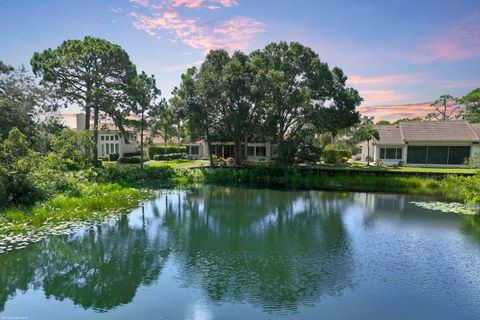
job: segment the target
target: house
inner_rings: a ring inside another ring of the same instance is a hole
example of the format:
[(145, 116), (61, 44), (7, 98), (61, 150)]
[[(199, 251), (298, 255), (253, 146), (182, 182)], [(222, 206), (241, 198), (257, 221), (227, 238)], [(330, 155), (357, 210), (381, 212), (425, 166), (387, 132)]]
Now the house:
[[(117, 154), (121, 157), (125, 155), (125, 153), (135, 153), (140, 151), (140, 134), (131, 128), (127, 127), (125, 129), (130, 136), (128, 144), (121, 135), (120, 131), (113, 123), (112, 119), (102, 116), (99, 125), (97, 149), (98, 155), (100, 157), (108, 157), (112, 154)], [(84, 130), (85, 126), (85, 113), (80, 113), (78, 114), (64, 114), (63, 116), (65, 125), (75, 130)], [(152, 136), (148, 130), (145, 133), (144, 141), (148, 141), (159, 144), (163, 143), (163, 140)], [(93, 118), (90, 122), (93, 123)]]
[[(233, 142), (227, 142), (221, 143), (219, 142), (211, 143), (209, 149), (207, 142), (201, 141), (191, 143), (185, 143), (187, 157), (194, 159), (209, 159), (209, 151), (214, 155), (218, 157), (227, 158), (231, 157), (236, 158), (235, 150), (235, 146)], [(272, 158), (272, 145), (269, 143), (247, 142), (242, 143), (242, 156), (247, 160), (267, 160)]]
[(397, 125), (380, 125), (375, 127), (379, 131), (380, 139), (373, 139), (369, 141), (369, 149), (366, 140), (357, 145), (362, 150), (356, 159), (362, 161), (367, 161), (367, 156), (373, 161), (379, 160), (386, 165), (396, 165), (401, 164), (413, 166), (454, 167), (465, 166), (474, 154), (480, 154), (480, 124), (475, 124), (462, 120), (452, 121), (426, 121), (402, 122)]

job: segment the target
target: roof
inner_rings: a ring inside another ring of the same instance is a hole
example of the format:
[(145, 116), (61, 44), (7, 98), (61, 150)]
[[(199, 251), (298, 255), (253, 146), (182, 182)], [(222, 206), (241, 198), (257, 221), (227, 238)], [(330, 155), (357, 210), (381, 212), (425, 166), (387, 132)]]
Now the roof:
[(453, 121), (434, 121), (404, 122), (400, 124), (404, 135), (405, 142), (422, 141), (447, 141), (470, 142), (478, 142), (479, 138), (475, 132), (467, 122), (463, 120), (457, 120)]
[(422, 121), (402, 122), (398, 125), (378, 125), (376, 127), (380, 135), (380, 139), (375, 141), (376, 144), (389, 145), (399, 145), (412, 142), (480, 142), (480, 124), (471, 124), (463, 120), (453, 120), (451, 121)]
[(380, 126), (376, 126), (376, 128), (379, 132), (380, 136), (380, 140), (376, 140), (377, 145), (378, 144), (389, 144), (393, 145), (398, 144), (404, 144), (403, 135), (401, 131), (400, 125), (378, 125)]

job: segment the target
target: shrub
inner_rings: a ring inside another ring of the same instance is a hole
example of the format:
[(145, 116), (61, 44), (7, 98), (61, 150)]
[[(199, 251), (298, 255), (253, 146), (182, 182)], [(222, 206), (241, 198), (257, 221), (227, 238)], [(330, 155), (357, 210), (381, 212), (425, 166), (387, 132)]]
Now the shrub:
[(70, 169), (73, 170), (85, 168), (92, 165), (92, 149), (95, 147), (92, 141), (90, 132), (81, 130), (82, 131), (76, 131), (69, 129), (64, 129), (53, 139), (52, 144), (53, 153)]
[(123, 154), (123, 157), (128, 157), (141, 156), (141, 152), (139, 151), (135, 151), (137, 152), (127, 152)]
[(153, 160), (160, 161), (167, 161), (171, 160), (180, 159), (183, 157), (183, 154), (179, 153), (172, 153), (170, 154), (158, 154), (153, 156)]
[[(138, 164), (142, 162), (141, 157), (139, 156), (133, 156), (125, 157), (125, 156), (123, 157), (118, 159), (119, 164), (120, 163), (127, 164)], [(146, 161), (145, 158), (144, 161)]]
[(345, 148), (341, 148), (334, 145), (328, 145), (325, 147), (324, 154), (324, 159), (325, 163), (333, 164), (337, 164), (347, 162), (349, 158), (350, 159), (352, 155), (352, 151), (349, 149)]
[(177, 154), (182, 154), (186, 153), (186, 147), (184, 146), (151, 146), (148, 148), (148, 152), (150, 159), (154, 159), (155, 154), (156, 155)]
[(109, 157), (109, 161), (117, 161), (119, 158), (119, 154), (117, 153), (113, 154), (110, 154)]

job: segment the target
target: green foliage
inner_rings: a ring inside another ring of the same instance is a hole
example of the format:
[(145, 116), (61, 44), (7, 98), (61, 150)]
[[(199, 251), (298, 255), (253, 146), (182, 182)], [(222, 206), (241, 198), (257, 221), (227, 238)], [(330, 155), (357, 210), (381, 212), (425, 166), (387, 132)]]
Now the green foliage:
[(120, 163), (127, 164), (139, 164), (143, 162), (141, 161), (147, 161), (141, 158), (143, 157), (139, 156), (125, 156), (118, 159), (119, 164)]
[(336, 145), (327, 145), (324, 150), (323, 154), (325, 163), (332, 164), (338, 164), (343, 162), (347, 162), (351, 157), (353, 152), (349, 149), (340, 147)]
[(463, 115), (465, 119), (473, 123), (477, 123), (480, 122), (480, 88), (476, 88), (458, 100), (461, 105), (465, 107), (464, 115)]
[(376, 123), (378, 125), (389, 125), (391, 124), (390, 121), (385, 120), (381, 120)]
[(64, 129), (53, 139), (52, 146), (52, 151), (59, 159), (63, 163), (70, 169), (81, 169), (89, 167), (92, 165), (92, 150), (95, 146), (92, 141), (91, 133), (83, 130), (76, 131), (69, 129)]
[(168, 154), (160, 154), (154, 155), (153, 160), (160, 161), (167, 161), (171, 160), (180, 159), (185, 155), (181, 153), (170, 153)]
[(156, 155), (177, 154), (185, 154), (186, 150), (186, 146), (151, 146), (148, 148), (148, 152), (150, 159), (154, 159), (155, 154)]

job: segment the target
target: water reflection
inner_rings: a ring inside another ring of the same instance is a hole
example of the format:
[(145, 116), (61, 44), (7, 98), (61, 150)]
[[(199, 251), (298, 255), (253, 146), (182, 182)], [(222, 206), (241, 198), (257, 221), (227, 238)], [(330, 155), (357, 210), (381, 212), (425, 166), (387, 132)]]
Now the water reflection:
[(340, 294), (343, 289), (352, 285), (351, 276), (352, 261), (347, 234), (343, 224), (340, 212), (346, 205), (345, 199), (337, 195), (302, 192), (286, 192), (266, 190), (253, 190), (207, 187), (189, 193), (179, 207), (175, 205), (168, 206), (165, 219), (172, 250), (179, 262), (185, 283), (198, 285), (212, 301), (247, 301), (253, 304), (275, 309), (291, 309), (302, 303), (318, 300), (319, 296)]
[[(0, 256), (0, 313), (5, 309), (6, 302), (26, 293), (37, 291), (58, 301), (68, 300), (82, 308), (106, 314), (123, 305), (131, 306), (140, 317), (150, 309), (137, 299), (140, 288), (152, 288), (153, 296), (173, 292), (183, 294), (182, 298), (172, 297), (172, 309), (189, 308), (192, 317), (214, 317), (221, 305), (242, 303), (263, 310), (289, 313), (307, 306), (317, 306), (322, 301), (359, 291), (359, 297), (347, 301), (358, 304), (364, 296), (381, 301), (386, 292), (402, 297), (410, 297), (411, 293), (423, 290), (441, 295), (441, 288), (446, 288), (446, 300), (452, 291), (464, 301), (475, 296), (476, 287), (465, 279), (476, 279), (472, 267), (480, 238), (479, 217), (462, 218), (453, 214), (436, 214), (411, 204), (412, 199), (407, 196), (358, 193), (333, 193), (313, 191), (278, 191), (204, 186), (190, 191), (172, 192), (118, 220), (67, 236), (57, 237)], [(446, 304), (433, 302), (430, 310), (442, 309)], [(476, 312), (473, 301), (464, 312)], [(463, 296), (457, 288), (469, 288)], [(458, 307), (452, 306), (451, 315), (456, 314)], [(469, 237), (460, 237), (459, 229)], [(188, 293), (178, 291), (179, 287), (187, 289)], [(432, 269), (443, 275), (437, 277)], [(172, 313), (173, 318), (182, 316)]]
[(54, 297), (59, 300), (70, 299), (74, 304), (79, 305), (86, 309), (93, 308), (99, 311), (107, 311), (119, 305), (130, 303), (135, 295), (138, 287), (144, 285), (148, 286), (157, 279), (168, 253), (168, 249), (161, 240), (161, 234), (155, 233), (152, 237), (144, 227), (136, 228), (128, 224), (128, 217), (123, 216), (120, 220), (108, 225), (103, 225), (66, 237), (54, 237), (49, 240), (3, 256), (0, 265), (1, 279), (0, 288), (0, 312), (4, 309), (5, 301), (16, 293), (17, 289), (25, 291), (29, 288), (43, 288), (46, 297)]

